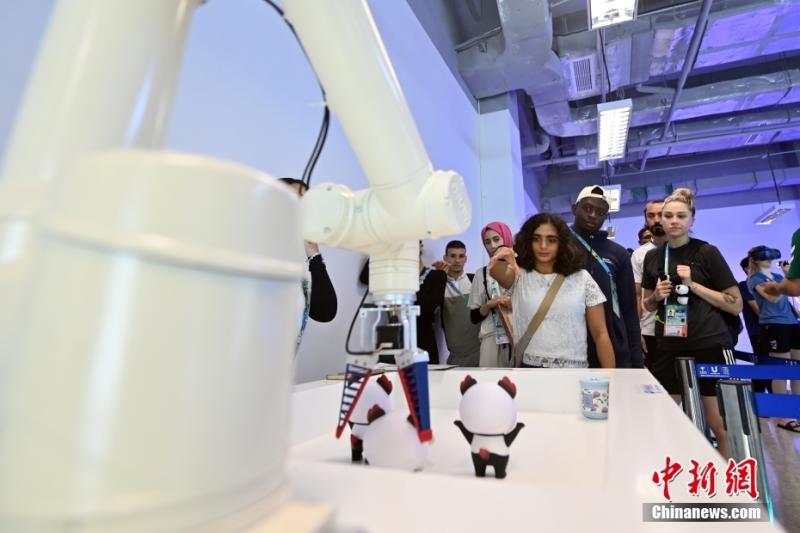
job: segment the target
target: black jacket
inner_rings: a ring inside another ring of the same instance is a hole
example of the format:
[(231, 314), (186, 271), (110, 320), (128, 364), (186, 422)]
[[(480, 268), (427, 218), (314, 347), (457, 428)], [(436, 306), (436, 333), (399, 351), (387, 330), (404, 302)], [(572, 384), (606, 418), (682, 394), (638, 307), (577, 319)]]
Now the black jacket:
[[(641, 333), (636, 302), (635, 287), (630, 256), (624, 247), (608, 239), (607, 231), (599, 231), (593, 234), (584, 233), (573, 226), (573, 228), (607, 264), (614, 278), (617, 290), (620, 312), (620, 318), (613, 313), (612, 293), (609, 276), (595, 258), (587, 251), (586, 269), (598, 284), (606, 298), (604, 305), (606, 324), (615, 354), (617, 368), (644, 368), (644, 363), (641, 345)], [(591, 335), (588, 335), (588, 359), (590, 367), (598, 367), (599, 363), (595, 346)], [(576, 238), (576, 243), (581, 250), (585, 250), (584, 246)]]
[(336, 293), (329, 276), (324, 262), (321, 255), (316, 255), (309, 261), (308, 266), (311, 277), (311, 289), (309, 309), (309, 317), (318, 322), (330, 322), (335, 318), (337, 311), (338, 303)]

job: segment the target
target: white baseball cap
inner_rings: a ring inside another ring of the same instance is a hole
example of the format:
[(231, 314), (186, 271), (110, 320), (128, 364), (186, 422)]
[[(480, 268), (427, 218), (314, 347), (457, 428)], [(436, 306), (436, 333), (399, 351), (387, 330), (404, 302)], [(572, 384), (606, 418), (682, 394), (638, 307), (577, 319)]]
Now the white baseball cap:
[(610, 203), (603, 188), (598, 185), (591, 185), (583, 188), (580, 192), (575, 202), (575, 204), (579, 203), (582, 199), (587, 198), (595, 198), (600, 199), (604, 201), (609, 205)]

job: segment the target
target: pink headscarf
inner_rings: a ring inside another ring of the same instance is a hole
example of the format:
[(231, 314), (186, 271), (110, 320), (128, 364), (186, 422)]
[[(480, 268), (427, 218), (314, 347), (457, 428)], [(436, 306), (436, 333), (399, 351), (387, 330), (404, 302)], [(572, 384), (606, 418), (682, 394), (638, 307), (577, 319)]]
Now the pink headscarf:
[(496, 232), (501, 236), (504, 245), (511, 247), (513, 246), (513, 238), (512, 233), (509, 227), (505, 224), (498, 221), (494, 221), (487, 224), (481, 231), (481, 239), (483, 240), (485, 234), (488, 230), (492, 230)]

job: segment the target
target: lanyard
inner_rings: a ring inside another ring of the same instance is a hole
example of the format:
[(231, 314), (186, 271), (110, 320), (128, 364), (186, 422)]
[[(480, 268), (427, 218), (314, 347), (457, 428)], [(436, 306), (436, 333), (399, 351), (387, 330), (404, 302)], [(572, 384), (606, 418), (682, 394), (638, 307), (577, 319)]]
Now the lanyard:
[[(665, 243), (665, 250), (664, 254), (665, 258), (664, 265), (664, 274), (668, 279), (669, 277), (669, 242)], [(668, 298), (664, 298), (664, 307), (666, 308)]]
[(617, 317), (620, 317), (620, 312), (617, 291), (616, 285), (611, 271), (607, 264), (576, 231), (570, 227), (570, 230), (575, 237), (582, 245), (586, 250), (589, 253), (597, 260), (601, 267), (608, 275), (610, 283), (612, 295), (612, 306), (614, 313)]
[(459, 297), (464, 295), (463, 294), (458, 287), (448, 275), (447, 284)]

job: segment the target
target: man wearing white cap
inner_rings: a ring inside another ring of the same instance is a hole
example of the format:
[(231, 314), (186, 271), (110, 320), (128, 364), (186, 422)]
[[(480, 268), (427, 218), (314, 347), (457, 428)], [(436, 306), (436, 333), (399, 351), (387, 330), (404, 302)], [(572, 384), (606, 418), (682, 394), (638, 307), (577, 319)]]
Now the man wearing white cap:
[[(600, 229), (608, 214), (609, 204), (605, 192), (598, 184), (582, 188), (573, 206), (572, 211), (575, 218), (571, 229), (579, 247), (587, 252), (586, 269), (601, 288), (606, 298), (604, 307), (608, 332), (615, 352), (617, 368), (643, 368), (643, 363), (639, 319), (636, 302), (635, 288), (632, 269), (628, 253), (622, 246), (608, 239), (608, 233)], [(589, 338), (588, 357), (590, 366), (599, 367), (595, 346)]]

